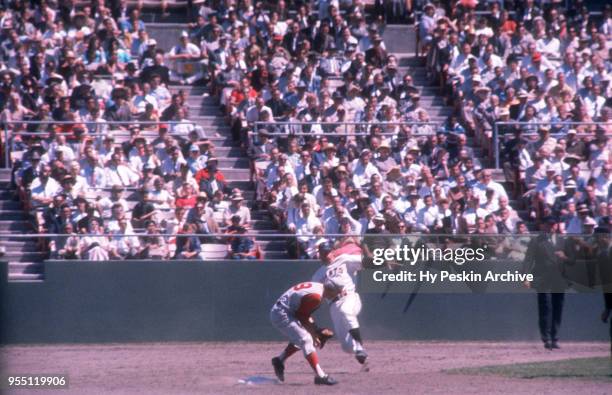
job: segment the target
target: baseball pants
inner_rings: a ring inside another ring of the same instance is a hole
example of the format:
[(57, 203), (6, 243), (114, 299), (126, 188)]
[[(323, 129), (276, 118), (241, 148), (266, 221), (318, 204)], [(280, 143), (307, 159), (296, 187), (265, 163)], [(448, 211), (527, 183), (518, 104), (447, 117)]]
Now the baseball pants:
[(335, 333), (338, 339), (341, 343), (342, 350), (348, 353), (354, 353), (363, 349), (361, 345), (355, 341), (349, 332), (352, 329), (359, 328), (358, 315), (360, 313), (362, 305), (359, 295), (356, 293), (350, 293), (330, 305), (330, 314), (333, 322)]
[(311, 335), (296, 318), (281, 306), (275, 305), (270, 312), (270, 321), (284, 336), (288, 338), (291, 343), (299, 348), (303, 351), (304, 357), (315, 351), (313, 339)]

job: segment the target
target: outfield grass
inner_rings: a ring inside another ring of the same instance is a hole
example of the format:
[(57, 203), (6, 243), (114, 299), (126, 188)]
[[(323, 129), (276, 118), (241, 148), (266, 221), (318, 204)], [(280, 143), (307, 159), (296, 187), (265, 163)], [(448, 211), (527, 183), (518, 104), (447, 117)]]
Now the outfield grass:
[(612, 382), (612, 360), (608, 357), (598, 357), (594, 358), (585, 358), (529, 363), (522, 363), (506, 365), (494, 365), (472, 368), (463, 368), (447, 370), (445, 372), (453, 374), (491, 374), (504, 376), (514, 378), (530, 379), (535, 378), (579, 378), (591, 380), (599, 380)]

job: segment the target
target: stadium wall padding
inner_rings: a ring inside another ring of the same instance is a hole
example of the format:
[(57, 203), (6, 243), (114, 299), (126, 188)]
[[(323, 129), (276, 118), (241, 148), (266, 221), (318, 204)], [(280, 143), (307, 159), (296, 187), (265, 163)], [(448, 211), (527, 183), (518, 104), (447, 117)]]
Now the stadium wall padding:
[[(7, 263), (0, 263), (0, 343), (79, 343), (185, 341), (279, 340), (280, 336), (270, 324), (268, 318), (269, 310), (280, 294), (293, 285), (309, 279), (318, 267), (316, 262), (279, 261), (157, 262), (146, 261), (96, 262), (55, 261), (45, 263), (45, 280), (40, 282), (7, 282)], [(538, 340), (536, 294), (419, 294), (407, 314), (401, 314), (408, 295), (390, 293), (383, 299), (377, 294), (362, 294), (363, 307), (360, 319), (365, 339), (460, 340)], [(600, 294), (567, 294), (561, 336), (561, 340), (607, 340), (607, 327), (598, 320), (604, 302)], [(325, 307), (317, 313), (323, 324), (330, 325), (327, 312)]]

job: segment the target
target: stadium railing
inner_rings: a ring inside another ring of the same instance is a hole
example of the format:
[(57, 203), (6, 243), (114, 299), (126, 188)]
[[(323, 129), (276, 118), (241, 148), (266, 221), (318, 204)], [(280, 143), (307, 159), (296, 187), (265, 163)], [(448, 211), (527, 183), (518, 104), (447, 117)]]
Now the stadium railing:
[[(114, 137), (119, 136), (124, 136), (129, 138), (129, 128), (136, 126), (140, 127), (144, 138), (152, 138), (145, 133), (155, 132), (159, 129), (150, 129), (149, 127), (157, 128), (163, 126), (168, 127), (168, 135), (187, 138), (190, 131), (186, 134), (175, 130), (177, 126), (188, 125), (192, 127), (198, 134), (201, 139), (208, 139), (202, 126), (197, 122), (187, 120), (179, 121), (140, 121), (136, 120), (126, 121), (89, 121), (85, 122), (71, 121), (21, 120), (23, 121), (4, 121), (0, 122), (2, 126), (3, 130), (0, 147), (3, 152), (2, 156), (4, 168), (10, 168), (12, 163), (12, 150), (13, 138), (16, 136), (30, 136), (43, 138), (47, 138), (54, 134), (62, 134), (74, 139), (79, 139), (72, 128), (78, 128), (83, 130), (82, 134), (89, 137), (97, 137), (101, 138), (110, 134)], [(44, 130), (32, 131), (31, 126), (38, 126), (47, 127)]]
[[(537, 136), (537, 130), (542, 126), (546, 126), (550, 128), (552, 137), (562, 137), (566, 135), (566, 133), (553, 131), (556, 129), (561, 129), (569, 127), (590, 126), (603, 126), (608, 124), (601, 122), (576, 122), (572, 121), (556, 122), (532, 122), (510, 121), (498, 121), (493, 124), (493, 132), (492, 139), (494, 147), (493, 148), (493, 153), (494, 165), (496, 169), (500, 169), (500, 145), (503, 138), (511, 134), (512, 130), (519, 128), (524, 130), (525, 128), (534, 129), (536, 132), (523, 132), (522, 137), (528, 137)], [(594, 133), (590, 133), (578, 132), (576, 137), (595, 137)], [(506, 131), (502, 129), (509, 129)]]
[[(422, 122), (400, 121), (389, 122), (381, 121), (372, 122), (336, 121), (279, 121), (269, 122), (257, 121), (253, 123), (253, 133), (257, 134), (259, 130), (268, 126), (280, 127), (285, 130), (281, 132), (266, 131), (270, 136), (320, 136), (335, 137), (356, 136), (372, 136), (371, 128), (376, 127), (381, 127), (383, 131), (375, 134), (379, 136), (396, 136), (398, 132), (394, 131), (389, 132), (384, 129), (391, 127), (404, 128), (402, 127), (426, 126), (439, 127), (443, 124), (439, 122)], [(434, 128), (431, 133), (427, 133), (411, 132), (411, 136), (428, 136), (436, 134), (436, 130)], [(315, 126), (319, 126), (322, 130), (318, 132), (303, 131), (304, 128), (310, 130)], [(302, 128), (301, 131), (292, 130), (293, 127)], [(356, 130), (348, 130), (353, 127)], [(328, 129), (333, 128), (333, 130)]]
[[(427, 248), (441, 249), (447, 253), (451, 250), (455, 252), (459, 249), (471, 248), (475, 251), (459, 259), (482, 261), (487, 260), (507, 260), (520, 262), (524, 260), (530, 243), (536, 239), (538, 243), (547, 235), (542, 232), (519, 234), (448, 234), (438, 233), (424, 234), (414, 233), (362, 234), (358, 233), (350, 234), (335, 233), (316, 235), (302, 235), (287, 233), (255, 233), (249, 230), (245, 233), (160, 233), (149, 234), (143, 231), (124, 233), (70, 233), (12, 234), (0, 233), (0, 246), (7, 240), (11, 241), (36, 239), (59, 240), (66, 238), (97, 238), (104, 237), (110, 240), (126, 237), (142, 239), (148, 237), (162, 238), (168, 240), (183, 237), (197, 237), (204, 241), (201, 246), (208, 244), (228, 245), (231, 239), (247, 237), (253, 240), (280, 241), (298, 239), (304, 242), (316, 241), (315, 246), (327, 241), (338, 242), (337, 246), (349, 239), (366, 246), (375, 245), (385, 250), (393, 251), (388, 253), (369, 251), (373, 254), (378, 254), (387, 261), (401, 261), (408, 264), (411, 259), (414, 263), (427, 261), (423, 255), (410, 255), (405, 251)], [(585, 260), (596, 258), (596, 250), (608, 250), (612, 244), (611, 233), (595, 233), (593, 234), (557, 234), (558, 245), (565, 245), (564, 251), (572, 251), (572, 254), (563, 259), (569, 260)], [(454, 259), (441, 259), (461, 266), (464, 262), (458, 262)], [(609, 261), (607, 263), (608, 269), (612, 271)], [(387, 238), (387, 242), (379, 242)]]

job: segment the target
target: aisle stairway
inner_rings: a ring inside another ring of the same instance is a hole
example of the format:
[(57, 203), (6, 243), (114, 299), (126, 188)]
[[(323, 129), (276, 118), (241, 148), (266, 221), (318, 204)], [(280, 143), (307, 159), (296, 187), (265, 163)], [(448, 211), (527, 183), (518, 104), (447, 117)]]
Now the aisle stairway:
[[(189, 110), (189, 119), (202, 127), (208, 137), (216, 147), (214, 151), (216, 156), (219, 160), (219, 168), (229, 182), (229, 188), (239, 188), (251, 208), (252, 226), (252, 233), (263, 235), (268, 234), (279, 233), (274, 227), (268, 213), (264, 210), (254, 210), (253, 205), (255, 193), (254, 186), (249, 180), (250, 176), (249, 161), (245, 153), (231, 137), (231, 132), (215, 99), (206, 94), (206, 88), (194, 86), (173, 86), (170, 92), (174, 93), (183, 90), (187, 95), (187, 103)], [(287, 258), (285, 247), (286, 243), (284, 239), (270, 238), (257, 238), (257, 241), (262, 248), (266, 259), (278, 259)]]
[(16, 281), (30, 281), (42, 279), (42, 261), (46, 256), (38, 250), (36, 237), (31, 238), (9, 237), (12, 235), (20, 235), (32, 233), (32, 228), (29, 215), (24, 212), (21, 202), (14, 199), (14, 191), (10, 189), (10, 178), (11, 172), (7, 169), (0, 169), (0, 248), (3, 252), (0, 256), (0, 260), (5, 260), (10, 262), (9, 271), (9, 279)]

